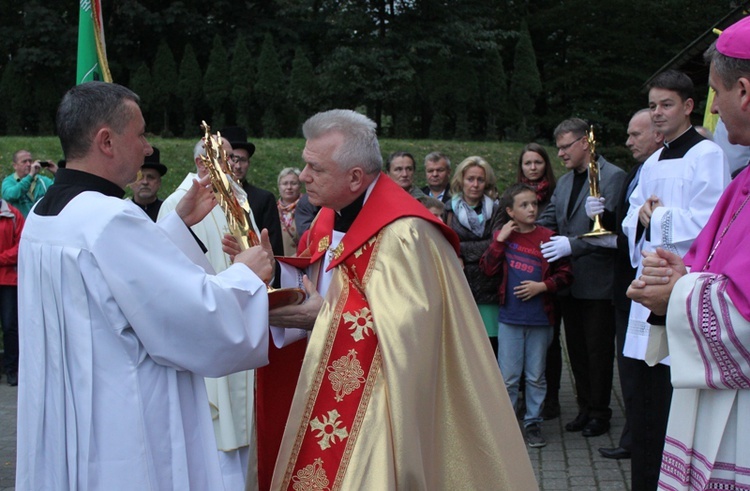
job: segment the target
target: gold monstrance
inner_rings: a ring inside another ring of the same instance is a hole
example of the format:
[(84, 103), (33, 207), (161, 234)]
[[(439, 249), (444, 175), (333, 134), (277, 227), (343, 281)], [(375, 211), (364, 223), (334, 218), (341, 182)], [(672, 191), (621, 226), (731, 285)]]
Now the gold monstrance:
[[(242, 250), (261, 244), (255, 231), (246, 192), (233, 177), (227, 162), (227, 155), (222, 146), (221, 134), (212, 135), (208, 124), (204, 120), (201, 126), (204, 131), (205, 156), (201, 156), (201, 160), (209, 173), (213, 192), (226, 217), (229, 232), (234, 236)], [(268, 289), (269, 303), (269, 310), (286, 305), (294, 305), (302, 303), (306, 297), (305, 291), (299, 288), (272, 289), (269, 285)]]
[[(589, 169), (588, 177), (589, 181), (590, 196), (598, 198), (601, 197), (599, 183), (600, 179), (599, 170), (595, 153), (595, 148), (596, 142), (594, 136), (594, 130), (592, 125), (587, 135), (588, 145), (589, 145), (590, 157), (588, 165)], [(580, 237), (594, 237), (606, 235), (610, 235), (613, 233), (605, 229), (602, 225), (600, 219), (600, 215), (596, 215), (593, 220), (594, 222), (592, 230)]]

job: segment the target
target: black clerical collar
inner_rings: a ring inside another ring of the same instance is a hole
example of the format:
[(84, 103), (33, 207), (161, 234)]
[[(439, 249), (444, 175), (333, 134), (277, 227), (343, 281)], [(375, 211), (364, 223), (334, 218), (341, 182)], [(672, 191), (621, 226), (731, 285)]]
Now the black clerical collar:
[(62, 168), (57, 171), (54, 183), (35, 207), (34, 213), (43, 216), (51, 216), (58, 215), (63, 208), (74, 198), (79, 194), (86, 191), (92, 191), (120, 199), (124, 197), (125, 191), (114, 183), (103, 178), (86, 172), (68, 168)]
[(365, 200), (366, 192), (365, 191), (349, 205), (348, 205), (338, 212), (336, 212), (334, 219), (334, 230), (339, 232), (346, 233), (358, 215), (362, 208)]
[(659, 156), (659, 160), (676, 159), (681, 158), (694, 146), (705, 138), (698, 133), (692, 125), (691, 127), (678, 137), (670, 142), (664, 142), (664, 148)]

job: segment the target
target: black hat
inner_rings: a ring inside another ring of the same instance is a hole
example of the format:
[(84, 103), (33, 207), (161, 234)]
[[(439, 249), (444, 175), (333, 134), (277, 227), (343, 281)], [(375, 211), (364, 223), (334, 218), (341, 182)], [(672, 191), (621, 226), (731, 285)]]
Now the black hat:
[(143, 162), (142, 168), (149, 168), (157, 170), (159, 172), (160, 176), (164, 176), (167, 172), (167, 167), (160, 163), (160, 152), (156, 146), (152, 146), (153, 151), (151, 155), (145, 157), (144, 164)]
[(227, 139), (233, 148), (241, 148), (248, 151), (248, 157), (252, 157), (255, 151), (255, 145), (252, 143), (247, 141), (247, 132), (243, 127), (228, 127), (220, 130), (219, 132), (223, 138)]

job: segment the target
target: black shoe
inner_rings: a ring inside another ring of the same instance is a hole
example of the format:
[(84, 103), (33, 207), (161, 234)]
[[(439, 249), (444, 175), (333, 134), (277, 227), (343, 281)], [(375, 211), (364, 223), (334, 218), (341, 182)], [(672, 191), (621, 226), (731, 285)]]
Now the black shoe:
[(591, 418), (585, 426), (582, 431), (582, 435), (585, 437), (592, 437), (601, 435), (609, 431), (610, 425), (609, 421), (603, 419), (597, 418)]
[(12, 386), (17, 386), (18, 384), (18, 379), (17, 374), (9, 374), (11, 373), (7, 374), (7, 380), (9, 385)]
[(559, 417), (561, 413), (561, 408), (559, 402), (556, 400), (545, 400), (543, 409), (541, 415), (544, 420), (551, 420)]
[(624, 459), (631, 459), (631, 452), (619, 446), (614, 448), (599, 448), (598, 451), (602, 457), (615, 460)]
[(589, 421), (589, 416), (582, 413), (579, 413), (573, 421), (568, 422), (565, 426), (566, 431), (575, 432), (582, 431), (586, 426)]

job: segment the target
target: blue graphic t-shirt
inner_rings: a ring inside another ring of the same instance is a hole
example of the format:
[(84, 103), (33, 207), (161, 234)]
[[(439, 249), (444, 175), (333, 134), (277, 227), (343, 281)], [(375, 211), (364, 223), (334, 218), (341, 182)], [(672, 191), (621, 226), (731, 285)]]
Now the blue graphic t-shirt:
[(508, 266), (507, 282), (504, 304), (500, 306), (498, 320), (503, 323), (533, 326), (549, 326), (549, 320), (544, 310), (544, 303), (543, 294), (539, 294), (527, 301), (523, 301), (514, 295), (514, 289), (526, 280), (538, 282), (542, 282), (542, 256), (540, 248), (541, 235), (535, 232), (539, 230), (538, 226), (534, 231), (525, 234), (513, 232), (506, 241), (506, 247), (505, 260)]

